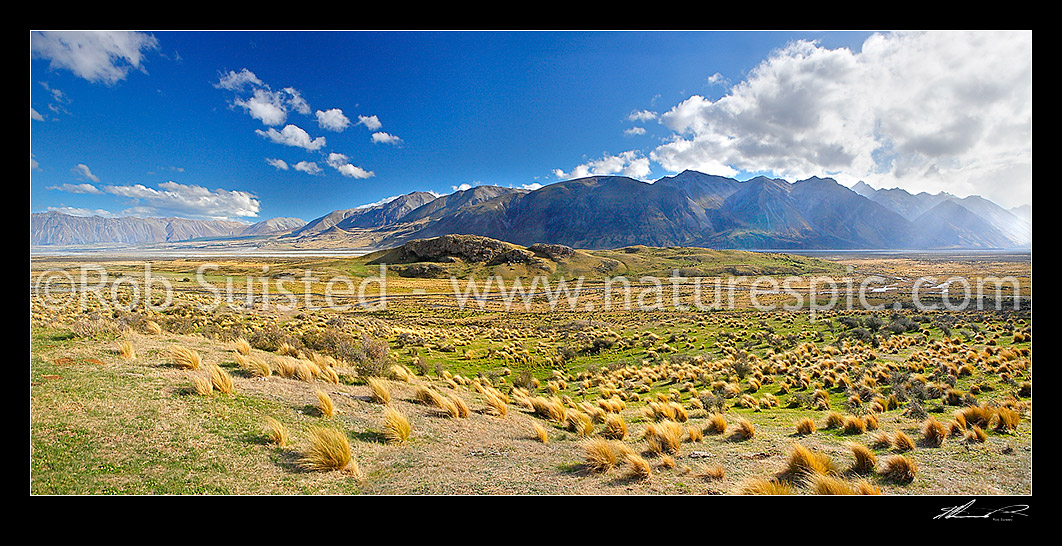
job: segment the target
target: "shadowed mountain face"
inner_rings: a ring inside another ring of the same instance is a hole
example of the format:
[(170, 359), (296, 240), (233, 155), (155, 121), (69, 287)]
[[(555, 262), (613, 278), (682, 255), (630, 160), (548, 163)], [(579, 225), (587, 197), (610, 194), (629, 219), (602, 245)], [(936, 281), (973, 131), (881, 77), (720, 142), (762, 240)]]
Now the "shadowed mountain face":
[[(454, 234), (481, 235), (521, 245), (552, 243), (590, 249), (616, 248), (633, 245), (662, 246), (693, 246), (740, 249), (873, 249), (1008, 248), (1027, 246), (1031, 243), (1031, 225), (979, 196), (962, 199), (946, 194), (915, 196), (901, 190), (875, 190), (863, 182), (850, 189), (829, 178), (813, 178), (793, 183), (761, 176), (744, 182), (690, 171), (648, 183), (621, 176), (596, 176), (555, 183), (532, 191), (483, 186), (434, 199), (393, 222), (348, 236), (372, 241), (378, 247), (397, 246), (408, 240)], [(312, 236), (293, 239), (302, 244), (314, 243)], [(947, 217), (930, 215), (931, 210), (950, 213)], [(955, 206), (933, 209), (945, 202)], [(325, 223), (332, 215), (313, 221)], [(338, 225), (356, 225), (347, 219)]]
[[(358, 247), (391, 248), (412, 240), (454, 234), (483, 236), (524, 246), (546, 242), (591, 250), (641, 245), (657, 247), (694, 246), (727, 249), (858, 249), (1017, 248), (1031, 246), (1031, 223), (976, 195), (962, 199), (944, 193), (911, 195), (903, 190), (876, 190), (861, 182), (850, 189), (831, 179), (815, 177), (792, 183), (760, 176), (744, 182), (689, 170), (651, 183), (620, 176), (596, 176), (555, 183), (532, 191), (485, 185), (443, 196), (417, 191), (374, 206), (337, 210), (272, 238), (273, 243), (298, 248), (325, 247)], [(109, 237), (128, 242), (160, 237), (121, 236), (90, 225), (106, 224), (105, 219), (60, 222), (31, 214), (31, 244), (69, 244), (91, 232), (97, 243)], [(240, 224), (190, 227), (175, 221), (163, 240), (192, 236), (239, 236), (247, 227)]]

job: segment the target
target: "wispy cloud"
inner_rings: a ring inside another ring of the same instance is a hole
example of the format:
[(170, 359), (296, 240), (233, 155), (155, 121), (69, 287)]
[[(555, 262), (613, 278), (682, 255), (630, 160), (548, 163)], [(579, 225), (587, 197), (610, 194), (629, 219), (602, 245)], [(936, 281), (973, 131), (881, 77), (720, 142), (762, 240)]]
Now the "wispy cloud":
[(279, 170), (288, 170), (289, 166), (284, 160), (276, 158), (266, 158), (266, 162), (272, 166)]
[(158, 189), (150, 188), (141, 184), (123, 186), (109, 185), (101, 189), (107, 193), (132, 200), (137, 210), (156, 216), (175, 216), (212, 219), (233, 219), (245, 217), (256, 217), (260, 209), (260, 204), (257, 198), (250, 192), (220, 189), (210, 190), (201, 186), (181, 184), (171, 181), (158, 184)]
[(304, 161), (300, 161), (292, 167), (297, 171), (298, 171), (313, 175), (314, 174), (318, 174), (322, 171), (321, 167), (314, 162)]
[(84, 164), (79, 164), (71, 169), (72, 174), (80, 178), (89, 180), (96, 183), (100, 182), (99, 178), (92, 173), (88, 166)]
[(158, 41), (153, 35), (139, 32), (101, 31), (42, 31), (31, 33), (31, 56), (49, 60), (51, 69), (65, 69), (88, 81), (113, 85), (124, 79), (131, 70), (144, 71), (145, 54), (158, 48)]
[(47, 189), (79, 194), (102, 194), (103, 192), (93, 185), (88, 183), (75, 184), (65, 183), (58, 186), (49, 186)]
[(358, 115), (359, 119), (358, 124), (364, 125), (370, 130), (374, 131), (381, 128), (382, 124), (376, 115), (368, 116)]
[(46, 210), (63, 213), (73, 216), (85, 217), (98, 216), (111, 218), (116, 217), (116, 215), (104, 209), (90, 209), (65, 206), (50, 206)]

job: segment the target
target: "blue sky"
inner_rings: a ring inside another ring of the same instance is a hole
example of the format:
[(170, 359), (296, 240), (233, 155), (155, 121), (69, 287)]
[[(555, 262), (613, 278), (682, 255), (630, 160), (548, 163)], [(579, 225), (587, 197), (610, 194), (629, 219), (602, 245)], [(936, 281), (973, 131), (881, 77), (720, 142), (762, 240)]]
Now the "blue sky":
[(310, 220), (334, 210), (359, 206), (417, 190), (442, 194), (480, 183), (529, 188), (590, 174), (617, 174), (652, 181), (688, 168), (744, 180), (760, 173), (793, 181), (813, 176), (831, 176), (847, 186), (861, 179), (876, 187), (985, 196), (1008, 208), (1031, 203), (1031, 31), (998, 33), (740, 32), (66, 32), (30, 32), (30, 209), (88, 214), (225, 218), (248, 223), (285, 215)]

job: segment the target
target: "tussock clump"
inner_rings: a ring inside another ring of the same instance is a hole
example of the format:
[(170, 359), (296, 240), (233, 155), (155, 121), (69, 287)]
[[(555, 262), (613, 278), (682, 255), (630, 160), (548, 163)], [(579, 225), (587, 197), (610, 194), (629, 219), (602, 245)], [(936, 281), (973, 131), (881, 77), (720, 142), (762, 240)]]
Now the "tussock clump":
[(844, 418), (839, 412), (831, 411), (826, 414), (825, 420), (825, 424), (824, 428), (828, 429), (841, 428), (844, 423)]
[(817, 474), (837, 474), (837, 469), (834, 462), (828, 455), (815, 452), (799, 444), (794, 443), (791, 448), (789, 457), (787, 462), (786, 473), (790, 474), (800, 479), (806, 479)]
[(192, 379), (195, 392), (203, 397), (212, 394), (213, 388), (209, 379), (199, 376), (194, 376)]
[(618, 414), (611, 413), (605, 416), (604, 426), (600, 433), (601, 436), (607, 439), (618, 440), (625, 440), (628, 434), (628, 427), (623, 417)]
[(487, 405), (489, 413), (501, 417), (507, 416), (508, 406), (505, 400), (489, 391), (484, 392), (484, 399)]
[(752, 422), (744, 418), (739, 418), (734, 424), (728, 437), (730, 440), (741, 441), (747, 440), (753, 438), (755, 435), (755, 427)]
[(678, 423), (671, 421), (661, 421), (661, 422), (648, 425), (645, 431), (644, 436), (649, 445), (649, 449), (656, 454), (677, 453), (680, 449), (684, 428)]
[(842, 429), (845, 434), (863, 434), (866, 430), (866, 424), (863, 418), (856, 416), (846, 416), (842, 425)]
[(456, 395), (449, 397), (449, 403), (453, 406), (454, 410), (455, 416), (461, 418), (468, 418), (471, 412), (469, 407), (463, 398)]
[(259, 358), (244, 355), (237, 353), (235, 359), (238, 366), (247, 373), (253, 377), (268, 377), (272, 375), (272, 370), (270, 366)]
[(224, 394), (234, 394), (236, 390), (233, 379), (224, 369), (215, 364), (211, 364), (209, 370), (210, 382), (213, 388)]
[(237, 354), (246, 356), (250, 354), (251, 350), (251, 346), (249, 342), (241, 337), (236, 339), (233, 343), (233, 347)]
[(561, 423), (565, 421), (567, 410), (561, 402), (540, 396), (531, 398), (530, 401), (535, 414), (545, 419), (556, 422)]
[(1020, 422), (1021, 418), (1020, 414), (1016, 411), (1006, 406), (1002, 406), (996, 409), (993, 419), (993, 427), (996, 432), (1002, 433), (1011, 432), (1016, 429)]
[(707, 480), (722, 480), (725, 476), (725, 469), (720, 465), (714, 465), (700, 471), (697, 475), (699, 478)]
[(634, 454), (630, 447), (618, 441), (599, 438), (592, 438), (583, 442), (582, 446), (585, 454), (586, 466), (590, 471), (598, 473), (606, 472), (617, 466), (629, 454)]
[(629, 471), (628, 475), (630, 478), (644, 481), (650, 479), (652, 475), (652, 470), (651, 466), (645, 458), (632, 451), (624, 453), (623, 458), (623, 462), (629, 467)]
[(126, 360), (135, 360), (137, 357), (136, 352), (132, 344), (129, 340), (123, 340), (118, 343), (118, 352), (121, 357)]
[(881, 431), (875, 435), (873, 442), (873, 446), (880, 448), (887, 448), (892, 447), (893, 442), (892, 438), (886, 431)]
[(302, 467), (309, 470), (344, 470), (357, 468), (352, 459), (352, 450), (348, 438), (341, 432), (330, 428), (314, 427), (310, 432), (310, 446), (299, 462)]
[(171, 357), (173, 364), (180, 368), (194, 370), (198, 370), (202, 363), (200, 355), (193, 349), (182, 347), (176, 347), (171, 350)]
[(877, 467), (877, 459), (873, 451), (864, 445), (859, 443), (854, 443), (849, 446), (854, 456), (854, 462), (851, 468), (852, 471), (858, 474), (863, 474), (871, 472)]
[(334, 416), (336, 411), (334, 403), (328, 394), (324, 390), (317, 389), (315, 392), (318, 402), (318, 409), (321, 415), (328, 417)]
[(385, 405), (389, 404), (391, 401), (391, 395), (387, 385), (382, 379), (375, 377), (367, 377), (366, 382), (370, 390), (370, 395), (375, 402)]
[(811, 491), (817, 495), (853, 495), (857, 494), (857, 489), (853, 484), (836, 476), (832, 476), (820, 474), (817, 474), (811, 477)]
[(915, 449), (915, 443), (907, 434), (902, 431), (897, 431), (893, 438), (893, 446), (900, 451), (909, 451)]
[(545, 427), (540, 424), (536, 422), (532, 422), (532, 428), (534, 435), (541, 443), (545, 444), (549, 444), (549, 437), (548, 432)]
[(794, 494), (793, 488), (787, 483), (781, 481), (757, 477), (745, 481), (742, 485), (740, 489), (741, 494), (748, 495), (789, 495)]
[(965, 442), (970, 443), (984, 443), (987, 439), (987, 434), (981, 427), (974, 425), (969, 428), (964, 439)]
[(384, 435), (389, 443), (400, 444), (406, 442), (411, 433), (411, 426), (407, 417), (396, 409), (390, 407), (386, 407), (383, 412), (384, 420)]
[(899, 483), (910, 483), (915, 477), (918, 470), (918, 464), (912, 459), (903, 455), (891, 455), (884, 462), (884, 467), (882, 474), (890, 480)]
[(709, 418), (708, 423), (704, 430), (706, 433), (713, 434), (721, 434), (726, 431), (728, 424), (724, 415), (720, 413), (714, 413)]
[(701, 442), (703, 439), (703, 433), (701, 429), (696, 427), (687, 427), (687, 437), (690, 442)]
[(151, 320), (147, 320), (144, 324), (144, 330), (148, 333), (153, 335), (157, 335), (162, 333), (163, 331), (162, 327), (156, 322)]
[(921, 432), (923, 441), (926, 445), (937, 447), (941, 446), (948, 434), (948, 428), (940, 422), (935, 417), (931, 416), (924, 420), (921, 428)]
[(288, 442), (289, 434), (285, 426), (279, 421), (272, 417), (268, 416), (264, 419), (268, 428), (269, 439), (274, 444), (280, 447), (286, 446)]
[(801, 435), (807, 435), (812, 433), (816, 431), (816, 425), (814, 420), (810, 418), (804, 418), (797, 422), (796, 427), (796, 432)]

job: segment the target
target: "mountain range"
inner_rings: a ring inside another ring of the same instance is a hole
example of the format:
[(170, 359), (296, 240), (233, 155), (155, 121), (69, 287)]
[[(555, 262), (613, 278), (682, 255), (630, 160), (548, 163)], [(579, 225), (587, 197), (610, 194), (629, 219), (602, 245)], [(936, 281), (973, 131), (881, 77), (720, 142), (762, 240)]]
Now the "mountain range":
[[(961, 198), (948, 194), (910, 193), (901, 189), (875, 189), (860, 181), (850, 189), (829, 178), (814, 177), (794, 182), (760, 176), (746, 181), (688, 171), (648, 183), (623, 176), (593, 176), (559, 182), (531, 190), (484, 185), (442, 196), (426, 192), (413, 192), (376, 205), (337, 210), (303, 224), (275, 230), (261, 244), (273, 248), (393, 248), (411, 240), (458, 234), (483, 236), (525, 246), (543, 242), (587, 249), (605, 249), (639, 245), (659, 247), (684, 246), (730, 249), (798, 250), (803, 249), (998, 249), (1031, 248), (1032, 234), (1031, 210), (1009, 211), (979, 196)], [(31, 243), (52, 244), (88, 237), (106, 238), (101, 230), (82, 232), (88, 225), (61, 229), (54, 212), (48, 221), (31, 221)], [(180, 223), (170, 218), (166, 241), (189, 235), (219, 237), (246, 234), (249, 227), (217, 224), (212, 232), (206, 225)]]

